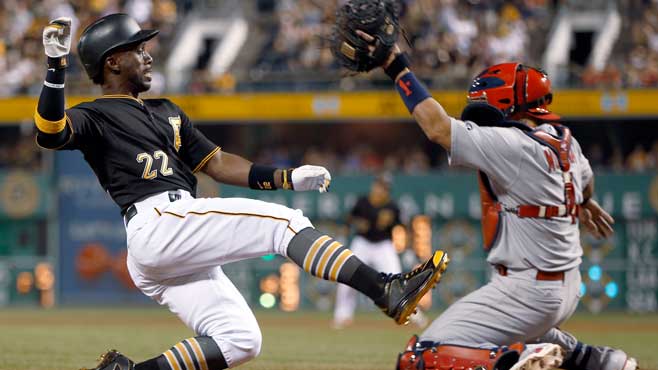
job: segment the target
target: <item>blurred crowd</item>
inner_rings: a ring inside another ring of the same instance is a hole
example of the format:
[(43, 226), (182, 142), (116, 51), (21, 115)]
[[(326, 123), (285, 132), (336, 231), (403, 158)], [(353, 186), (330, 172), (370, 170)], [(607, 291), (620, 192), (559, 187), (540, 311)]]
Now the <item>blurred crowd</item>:
[[(69, 65), (67, 83), (68, 89), (73, 92), (89, 92), (91, 85), (81, 68), (76, 54), (76, 43), (82, 30), (93, 21), (103, 15), (116, 12), (124, 12), (130, 14), (145, 28), (159, 28), (160, 36), (149, 43), (150, 52), (158, 57), (165, 48), (159, 46), (174, 37), (175, 26), (178, 16), (178, 9), (186, 3), (173, 0), (44, 0), (3, 0), (0, 4), (0, 97), (25, 94), (34, 95), (39, 94), (45, 73), (45, 59), (42, 43), (42, 30), (49, 20), (57, 17), (66, 16), (72, 18), (72, 31), (73, 35), (72, 54), (69, 58)], [(154, 89), (164, 90), (164, 76), (157, 72), (154, 76)]]
[[(544, 0), (486, 1), (430, 0), (402, 0), (401, 5), (401, 23), (410, 46), (410, 52), (416, 72), (430, 82), (435, 81), (443, 86), (468, 81), (488, 64), (511, 60), (536, 61), (540, 53), (538, 42), (530, 42), (535, 34), (542, 34), (550, 25), (552, 7)], [(342, 1), (282, 0), (274, 10), (275, 22), (267, 23), (265, 27), (271, 27), (270, 38), (264, 47), (260, 58), (253, 69), (252, 76), (264, 75), (270, 72), (291, 72), (303, 74), (315, 71), (313, 77), (318, 78), (317, 72), (335, 71), (339, 69), (331, 55), (329, 41), (335, 10)]]
[[(562, 0), (493, 0), (489, 1), (429, 0), (402, 0), (401, 23), (410, 46), (405, 46), (411, 56), (415, 72), (430, 86), (439, 88), (467, 86), (471, 79), (487, 65), (510, 60), (519, 60), (532, 65), (540, 65), (552, 22), (559, 6), (583, 7), (586, 2)], [(331, 56), (329, 42), (335, 11), (341, 0), (324, 1), (308, 0), (280, 0), (272, 9), (273, 22), (263, 23), (269, 38), (262, 50), (260, 57), (249, 74), (256, 83), (266, 83), (268, 77), (281, 83), (290, 83), (290, 76), (294, 75), (308, 87), (308, 80), (334, 80), (339, 67)], [(658, 86), (658, 2), (651, 0), (617, 0), (622, 20), (622, 30), (607, 65), (601, 70), (575, 64), (568, 66), (569, 75), (566, 81), (569, 86), (593, 88), (637, 88)], [(339, 86), (343, 88), (353, 88), (356, 82), (344, 77)], [(371, 79), (377, 80), (384, 75), (370, 74)]]
[(621, 149), (617, 147), (613, 148), (611, 155), (606, 156), (600, 145), (593, 144), (587, 149), (585, 153), (594, 169), (602, 169), (617, 172), (658, 172), (658, 140), (655, 140), (652, 145), (648, 148), (640, 144), (635, 145), (631, 152), (624, 155)]
[[(484, 66), (502, 61), (521, 60), (528, 64), (539, 65), (554, 16), (560, 4), (571, 3), (566, 0), (400, 0), (402, 24), (409, 51), (417, 73), (432, 87), (464, 87)], [(190, 94), (233, 90), (236, 86), (252, 85), (262, 89), (274, 88), (278, 85), (302, 84), (307, 88), (338, 87), (331, 82), (344, 89), (357, 88), (359, 83), (374, 87), (384, 79), (383, 74), (371, 74), (371, 81), (338, 77), (339, 68), (329, 50), (329, 39), (336, 9), (345, 0), (253, 0), (261, 10), (252, 20), (252, 30), (259, 30), (265, 39), (253, 64), (249, 66), (235, 66), (235, 71), (247, 69), (246, 74), (231, 72), (218, 78), (212, 77), (204, 69), (191, 71), (187, 85)], [(23, 94), (38, 95), (42, 81), (44, 60), (40, 34), (48, 20), (58, 16), (70, 16), (73, 20), (74, 40), (78, 39), (81, 30), (93, 20), (105, 14), (121, 11), (131, 15), (146, 28), (158, 28), (162, 33), (147, 46), (156, 59), (152, 94), (160, 94), (166, 90), (166, 77), (162, 72), (169, 44), (175, 35), (177, 22), (197, 2), (190, 0), (4, 0), (0, 6), (0, 97)], [(622, 18), (622, 32), (606, 67), (601, 71), (579, 66), (570, 66), (569, 84), (593, 88), (658, 87), (658, 2), (649, 0), (617, 0)], [(74, 41), (67, 85), (73, 93), (90, 93), (91, 86), (79, 64)]]
[(419, 146), (405, 146), (395, 151), (383, 151), (365, 143), (356, 146), (347, 152), (331, 147), (319, 147), (313, 146), (305, 148), (278, 147), (262, 150), (256, 154), (254, 161), (261, 163), (271, 163), (282, 168), (307, 164), (320, 165), (330, 169), (335, 173), (344, 174), (377, 173), (385, 170), (392, 172), (410, 174), (422, 174), (438, 168), (438, 163), (432, 163), (432, 159), (425, 149)]
[(626, 88), (645, 88), (658, 86), (658, 2), (649, 0), (624, 0), (619, 8), (623, 20), (622, 33), (613, 52), (612, 56), (603, 70), (599, 71), (589, 68), (577, 72), (580, 77), (580, 81), (583, 87)]

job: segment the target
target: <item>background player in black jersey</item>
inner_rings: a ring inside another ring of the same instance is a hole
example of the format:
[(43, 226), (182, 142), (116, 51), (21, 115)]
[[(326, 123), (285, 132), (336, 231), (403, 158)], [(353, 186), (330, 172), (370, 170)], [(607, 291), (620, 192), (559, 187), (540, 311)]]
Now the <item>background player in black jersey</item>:
[[(401, 263), (392, 240), (392, 231), (395, 226), (401, 224), (399, 207), (391, 197), (390, 193), (393, 179), (389, 173), (383, 173), (376, 177), (372, 183), (369, 193), (358, 198), (347, 219), (348, 225), (355, 230), (355, 235), (351, 242), (350, 248), (354, 255), (370, 266), (377, 270), (395, 274), (401, 272)], [(334, 316), (333, 327), (339, 329), (351, 324), (353, 320), (358, 298), (355, 290), (344, 284), (339, 284), (337, 288)], [(423, 326), (426, 320), (421, 312), (411, 317), (412, 322)]]
[(65, 110), (64, 93), (66, 58), (70, 49), (70, 19), (60, 18), (53, 21), (43, 30), (43, 41), (48, 60), (48, 71), (35, 114), (38, 145), (51, 149), (80, 150), (102, 185), (121, 209), (126, 227), (129, 271), (137, 287), (145, 294), (168, 308), (196, 333), (195, 337), (181, 341), (159, 356), (137, 364), (115, 351), (107, 352), (96, 369), (110, 370), (145, 369), (222, 369), (236, 366), (256, 356), (261, 348), (261, 333), (251, 310), (220, 267), (224, 263), (275, 253), (286, 256), (310, 273), (321, 278), (345, 283), (370, 297), (388, 315), (400, 323), (405, 323), (420, 297), (438, 281), (447, 264), (445, 254), (438, 252), (420, 268), (405, 276), (380, 273), (367, 266), (339, 243), (315, 229), (301, 211), (270, 203), (240, 198), (217, 198), (195, 199), (196, 172), (202, 171), (219, 182), (265, 190), (283, 189), (327, 191), (331, 175), (323, 167), (303, 166), (293, 169), (280, 169), (254, 164), (239, 156), (224, 152), (197, 130), (179, 107), (167, 99), (140, 99), (139, 94), (150, 89), (153, 60), (145, 48), (145, 42), (156, 36), (157, 30), (142, 30), (134, 20), (125, 14), (112, 14), (98, 20), (85, 29), (78, 45), (78, 52), (87, 74), (103, 91), (102, 97)]

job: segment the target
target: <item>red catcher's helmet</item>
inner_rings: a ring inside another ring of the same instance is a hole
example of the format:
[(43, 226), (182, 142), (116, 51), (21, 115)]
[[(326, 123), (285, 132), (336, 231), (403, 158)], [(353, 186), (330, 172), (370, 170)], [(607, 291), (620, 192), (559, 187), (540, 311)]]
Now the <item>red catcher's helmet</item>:
[(476, 77), (469, 89), (468, 96), (468, 102), (485, 102), (498, 108), (503, 112), (506, 118), (517, 119), (528, 117), (534, 118), (543, 122), (547, 122), (560, 120), (560, 116), (548, 110), (548, 105), (552, 102), (551, 83), (545, 72), (535, 68), (525, 66), (519, 63), (504, 63), (488, 67)]

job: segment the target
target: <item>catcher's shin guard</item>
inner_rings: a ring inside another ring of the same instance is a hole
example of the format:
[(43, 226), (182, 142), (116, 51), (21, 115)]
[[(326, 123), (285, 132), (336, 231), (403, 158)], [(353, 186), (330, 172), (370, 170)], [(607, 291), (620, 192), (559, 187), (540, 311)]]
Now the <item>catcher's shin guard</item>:
[(419, 341), (415, 334), (408, 343), (405, 352), (400, 353), (397, 361), (396, 370), (449, 370), (453, 369), (476, 370), (508, 370), (519, 360), (520, 354), (524, 347), (523, 343), (516, 343), (510, 346), (484, 349), (450, 345), (439, 345), (430, 341)]
[(128, 358), (115, 350), (110, 350), (101, 356), (99, 360), (99, 364), (95, 367), (91, 369), (83, 368), (80, 370), (134, 370), (135, 363)]

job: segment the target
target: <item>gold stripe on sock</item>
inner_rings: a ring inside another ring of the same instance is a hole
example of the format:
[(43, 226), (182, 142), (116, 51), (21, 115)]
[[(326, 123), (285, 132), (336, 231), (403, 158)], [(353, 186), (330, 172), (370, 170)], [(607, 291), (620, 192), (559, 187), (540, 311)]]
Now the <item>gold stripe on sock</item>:
[(175, 356), (171, 350), (169, 350), (163, 353), (172, 370), (182, 370), (175, 357)]
[(188, 338), (187, 341), (189, 343), (193, 350), (196, 357), (201, 368), (201, 370), (209, 370), (202, 350), (200, 346), (195, 338)]
[(315, 275), (321, 278), (324, 276), (324, 270), (330, 258), (336, 251), (336, 250), (342, 246), (339, 242), (335, 241), (329, 245), (326, 249), (321, 258), (316, 271)]
[(350, 251), (346, 249), (341, 252), (337, 258), (335, 262), (334, 262), (329, 275), (329, 280), (333, 281), (337, 281), (337, 278), (340, 270), (348, 258), (354, 254)]
[(179, 343), (174, 346), (179, 352), (181, 356), (181, 357), (185, 363), (185, 366), (187, 370), (195, 370), (195, 367), (193, 362), (188, 352), (187, 353), (187, 348), (181, 343)]
[(311, 266), (314, 259), (319, 249), (327, 240), (331, 239), (329, 236), (323, 235), (316, 240), (308, 251), (304, 260), (304, 266), (303, 266), (305, 271), (310, 273)]

